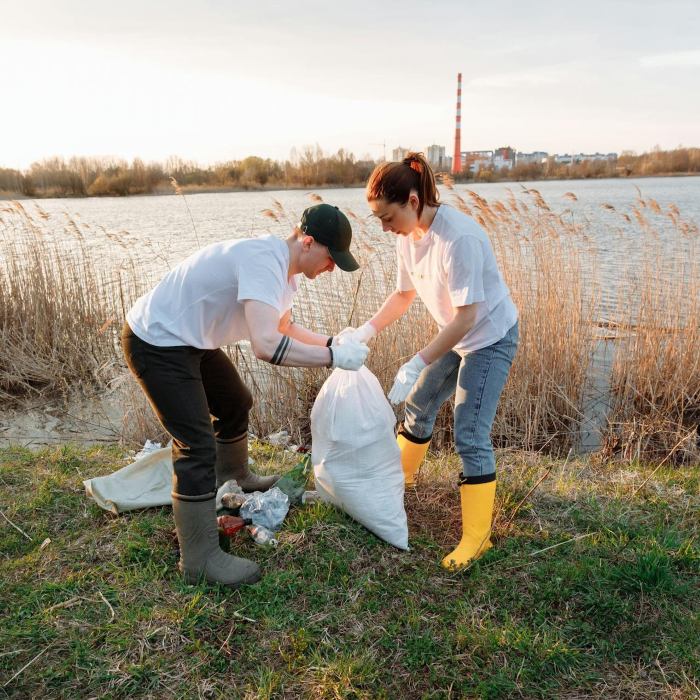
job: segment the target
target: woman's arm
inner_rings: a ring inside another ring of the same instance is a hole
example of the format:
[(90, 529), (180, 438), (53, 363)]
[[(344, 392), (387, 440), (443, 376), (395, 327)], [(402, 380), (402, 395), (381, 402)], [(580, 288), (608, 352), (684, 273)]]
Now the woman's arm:
[(441, 357), (450, 350), (464, 337), (474, 324), (476, 317), (477, 303), (464, 306), (456, 307), (454, 317), (433, 339), (426, 347), (418, 352), (426, 364), (430, 364)]
[(369, 321), (378, 333), (401, 317), (408, 309), (411, 305), (416, 295), (415, 289), (407, 291), (402, 291), (396, 290), (388, 297), (380, 308)]

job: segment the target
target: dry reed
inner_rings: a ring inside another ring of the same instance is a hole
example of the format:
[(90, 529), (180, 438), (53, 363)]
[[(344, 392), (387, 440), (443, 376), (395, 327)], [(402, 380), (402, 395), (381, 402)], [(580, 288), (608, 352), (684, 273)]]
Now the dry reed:
[[(450, 203), (474, 217), (488, 232), (519, 311), (522, 340), (498, 413), (493, 434), (496, 445), (564, 454), (577, 445), (601, 321), (618, 349), (611, 370), (608, 425), (603, 426), (605, 448), (628, 459), (672, 457), (676, 461), (698, 459), (697, 423), (700, 417), (700, 271), (696, 262), (698, 228), (685, 220), (675, 206), (663, 211), (656, 201), (637, 199), (629, 215), (606, 205), (606, 216), (616, 217), (609, 234), (647, 251), (645, 255), (620, 263), (620, 300), (610, 318), (605, 319), (597, 279), (602, 260), (586, 219), (577, 220), (572, 212), (554, 213), (538, 191), (531, 189), (491, 203), (473, 192), (451, 192)], [(41, 223), (49, 215), (38, 208), (30, 214), (18, 203), (7, 203), (0, 212), (0, 393), (3, 402), (54, 395), (78, 384), (86, 391), (99, 391), (110, 385), (125, 408), (124, 438), (134, 444), (160, 430), (123, 363), (117, 340), (124, 315), (134, 300), (152, 284), (154, 271), (145, 268), (121, 238), (106, 234), (112, 248), (109, 254), (95, 245), (96, 231), (85, 232), (70, 218), (60, 239), (49, 236)], [(395, 285), (393, 241), (366, 218), (349, 211), (355, 232), (354, 245), (362, 270), (354, 276), (336, 271), (300, 288), (294, 311), (296, 322), (329, 335), (367, 320)], [(256, 360), (244, 344), (228, 350), (256, 397), (250, 428), (261, 436), (285, 428), (298, 443), (309, 441), (309, 411), (328, 370), (280, 369)], [(426, 343), (436, 328), (420, 302), (415, 302), (407, 315), (375, 340), (367, 364), (387, 390), (399, 365)], [(658, 260), (670, 239), (682, 241), (688, 253), (687, 263), (659, 271)], [(435, 445), (441, 447), (452, 442), (451, 405), (446, 405), (437, 417)], [(292, 218), (276, 200), (263, 214), (281, 230), (289, 229)], [(576, 202), (574, 193), (566, 193), (565, 199)]]

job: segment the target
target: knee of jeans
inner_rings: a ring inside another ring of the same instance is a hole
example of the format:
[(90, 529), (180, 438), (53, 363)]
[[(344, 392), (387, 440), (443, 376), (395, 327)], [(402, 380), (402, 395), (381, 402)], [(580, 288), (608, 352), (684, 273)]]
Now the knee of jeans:
[(456, 440), (456, 447), (459, 454), (464, 454), (468, 455), (483, 451), (492, 451), (492, 445), (489, 437), (480, 435), (477, 432), (466, 436), (457, 435)]

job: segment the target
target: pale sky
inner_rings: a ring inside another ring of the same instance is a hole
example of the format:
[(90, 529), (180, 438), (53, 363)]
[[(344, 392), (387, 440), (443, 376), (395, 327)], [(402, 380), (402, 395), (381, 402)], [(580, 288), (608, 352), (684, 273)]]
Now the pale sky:
[(452, 154), (457, 72), (463, 73), (462, 150), (489, 149), (508, 144), (521, 151), (580, 152), (664, 149), (700, 145), (700, 6), (696, 0), (518, 0), (332, 1), (192, 0), (0, 0), (0, 63), (3, 67), (0, 112), (0, 167), (26, 168), (33, 161), (55, 155), (106, 155), (164, 161), (170, 154), (207, 164), (254, 155), (284, 160), (292, 149), (317, 144), (328, 153), (343, 147), (358, 156), (380, 157), (398, 145), (420, 149), (437, 142)]

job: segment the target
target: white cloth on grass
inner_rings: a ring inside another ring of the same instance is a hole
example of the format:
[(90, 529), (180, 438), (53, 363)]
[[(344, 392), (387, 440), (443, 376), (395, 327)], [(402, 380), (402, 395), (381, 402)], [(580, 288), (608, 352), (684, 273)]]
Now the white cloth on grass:
[(171, 446), (149, 452), (124, 468), (110, 474), (83, 481), (87, 496), (93, 498), (101, 508), (117, 514), (129, 510), (167, 505), (171, 504), (171, 499), (173, 468)]

